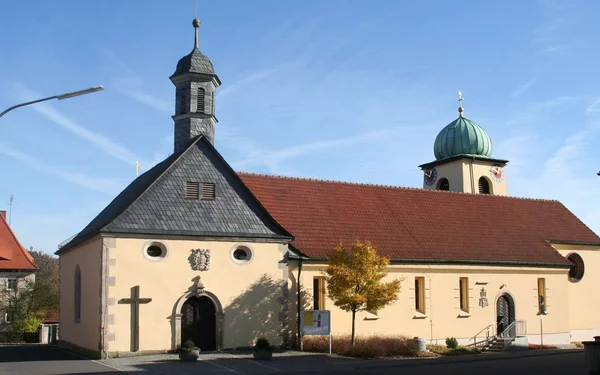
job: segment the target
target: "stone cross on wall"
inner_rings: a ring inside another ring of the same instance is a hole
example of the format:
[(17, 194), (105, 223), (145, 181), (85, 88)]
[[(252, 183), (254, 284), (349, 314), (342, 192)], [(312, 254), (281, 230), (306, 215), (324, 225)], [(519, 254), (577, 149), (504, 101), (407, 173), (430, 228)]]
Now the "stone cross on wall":
[(139, 304), (147, 304), (153, 300), (150, 298), (139, 298), (139, 286), (135, 286), (131, 288), (131, 298), (124, 298), (118, 301), (119, 304), (131, 304), (131, 351), (136, 353), (139, 349)]

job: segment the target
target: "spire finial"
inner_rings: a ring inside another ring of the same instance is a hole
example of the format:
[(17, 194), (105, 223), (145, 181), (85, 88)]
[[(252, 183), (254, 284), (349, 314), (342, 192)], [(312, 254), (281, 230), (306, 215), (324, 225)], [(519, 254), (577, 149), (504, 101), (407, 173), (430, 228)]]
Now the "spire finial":
[(199, 48), (198, 35), (198, 29), (200, 25), (200, 20), (197, 18), (196, 17), (193, 21), (193, 25), (195, 29), (195, 48), (197, 49)]
[(460, 118), (461, 118), (465, 117), (463, 115), (464, 110), (462, 104), (463, 98), (462, 93), (459, 89), (458, 93), (459, 99), (458, 98), (459, 106), (459, 110), (458, 108)]

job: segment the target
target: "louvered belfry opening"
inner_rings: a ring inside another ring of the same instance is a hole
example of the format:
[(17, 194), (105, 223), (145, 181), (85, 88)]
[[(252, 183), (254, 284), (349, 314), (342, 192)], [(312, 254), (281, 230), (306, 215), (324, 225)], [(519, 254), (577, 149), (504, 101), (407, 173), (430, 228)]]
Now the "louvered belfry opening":
[(200, 87), (197, 91), (197, 95), (196, 110), (197, 113), (205, 113), (205, 89)]
[(442, 178), (438, 183), (438, 190), (442, 190), (446, 191), (450, 190), (449, 187), (449, 182), (446, 178)]
[(199, 199), (199, 183), (197, 182), (192, 182), (188, 181), (186, 184), (186, 197), (189, 199), (195, 199), (195, 200)]
[(215, 199), (215, 184), (213, 183), (203, 183), (202, 190), (202, 199), (205, 200), (211, 200)]
[(479, 186), (479, 193), (482, 194), (490, 194), (490, 188), (489, 183), (485, 177), (481, 177), (478, 184)]
[(187, 88), (183, 87), (179, 89), (179, 95), (178, 110), (178, 114), (181, 114), (186, 113), (187, 96)]

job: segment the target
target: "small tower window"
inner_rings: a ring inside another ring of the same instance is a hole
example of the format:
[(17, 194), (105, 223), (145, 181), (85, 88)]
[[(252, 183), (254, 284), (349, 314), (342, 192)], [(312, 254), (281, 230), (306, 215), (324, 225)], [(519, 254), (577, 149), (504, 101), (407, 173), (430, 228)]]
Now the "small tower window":
[(197, 93), (196, 112), (198, 113), (205, 113), (205, 89), (201, 87), (197, 89)]
[(75, 323), (79, 323), (81, 318), (81, 295), (82, 297), (81, 288), (81, 272), (79, 266), (76, 266), (74, 281), (74, 319)]
[(215, 184), (213, 183), (203, 183), (202, 195), (202, 199), (205, 200), (211, 200), (215, 199)]
[(443, 179), (440, 179), (437, 186), (438, 186), (438, 190), (443, 190), (448, 191), (449, 189), (449, 181), (445, 178), (441, 178)]
[(197, 200), (199, 197), (199, 183), (197, 182), (192, 182), (188, 181), (186, 184), (186, 198), (191, 199)]
[(213, 114), (214, 116), (215, 110), (215, 94), (214, 89), (211, 93), (211, 114)]
[(490, 194), (490, 186), (488, 181), (485, 177), (481, 177), (479, 180), (478, 184), (479, 188), (479, 194)]
[(583, 277), (585, 269), (584, 263), (582, 257), (576, 253), (572, 253), (566, 258), (573, 263), (569, 271), (569, 281), (576, 282), (580, 281)]
[(179, 93), (178, 112), (180, 114), (186, 113), (187, 105), (187, 97), (188, 95), (187, 88), (180, 88)]

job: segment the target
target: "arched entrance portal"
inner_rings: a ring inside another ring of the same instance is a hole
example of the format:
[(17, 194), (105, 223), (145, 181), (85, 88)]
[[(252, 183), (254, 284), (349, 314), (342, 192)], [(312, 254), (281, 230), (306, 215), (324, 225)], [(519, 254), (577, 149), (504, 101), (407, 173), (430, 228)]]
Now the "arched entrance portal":
[(216, 334), (217, 330), (216, 323), (216, 312), (215, 305), (211, 299), (206, 296), (193, 296), (186, 300), (181, 309), (181, 346), (188, 340), (192, 340), (202, 351), (211, 351), (216, 350)]
[(497, 320), (497, 335), (501, 334), (511, 323), (515, 321), (515, 312), (514, 301), (511, 295), (504, 293), (498, 298), (496, 304)]

